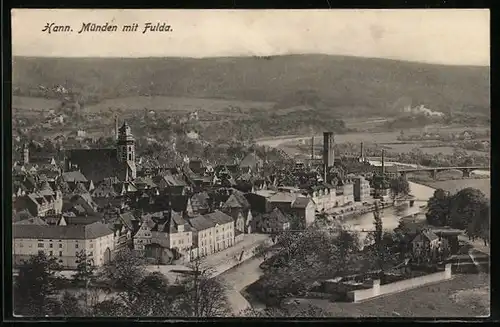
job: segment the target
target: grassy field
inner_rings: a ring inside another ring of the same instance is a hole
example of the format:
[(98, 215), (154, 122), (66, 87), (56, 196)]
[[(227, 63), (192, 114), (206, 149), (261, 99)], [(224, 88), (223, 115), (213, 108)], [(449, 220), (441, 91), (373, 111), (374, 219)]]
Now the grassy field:
[(333, 317), (475, 317), (489, 315), (490, 297), (489, 299), (490, 279), (490, 274), (480, 274), (478, 275), (457, 275), (451, 280), (425, 286), (395, 294), (389, 295), (359, 303), (333, 303), (326, 300), (314, 299), (301, 299), (300, 303), (309, 303), (322, 308)]
[(488, 177), (483, 179), (463, 179), (440, 181), (429, 181), (423, 182), (427, 185), (434, 188), (439, 188), (443, 189), (452, 193), (456, 193), (462, 189), (469, 187), (476, 188), (480, 190), (488, 197), (490, 197), (491, 187), (491, 181)]
[(12, 105), (13, 109), (25, 111), (37, 110), (36, 111), (55, 109), (62, 103), (58, 100), (33, 97), (13, 96), (12, 101)]
[(275, 104), (271, 102), (243, 101), (233, 100), (227, 100), (204, 98), (190, 98), (178, 97), (156, 96), (147, 97), (145, 96), (136, 96), (134, 97), (128, 97), (111, 99), (105, 100), (95, 105), (87, 107), (85, 111), (92, 112), (99, 112), (111, 108), (116, 109), (120, 109), (124, 111), (137, 110), (141, 111), (145, 108), (157, 111), (183, 111), (192, 112), (201, 110), (214, 113), (221, 112), (229, 108), (239, 108), (243, 111), (249, 111), (252, 109), (269, 109)]

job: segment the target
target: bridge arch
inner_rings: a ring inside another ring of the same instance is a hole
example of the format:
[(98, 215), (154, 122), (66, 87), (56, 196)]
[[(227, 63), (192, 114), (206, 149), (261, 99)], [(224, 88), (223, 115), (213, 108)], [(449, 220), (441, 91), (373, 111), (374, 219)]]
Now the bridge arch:
[(465, 171), (464, 173), (463, 169), (453, 168), (449, 168), (451, 169), (445, 169), (437, 170), (436, 172), (436, 176), (437, 180), (439, 177), (449, 177), (449, 176), (453, 178), (453, 177), (458, 178), (467, 177)]

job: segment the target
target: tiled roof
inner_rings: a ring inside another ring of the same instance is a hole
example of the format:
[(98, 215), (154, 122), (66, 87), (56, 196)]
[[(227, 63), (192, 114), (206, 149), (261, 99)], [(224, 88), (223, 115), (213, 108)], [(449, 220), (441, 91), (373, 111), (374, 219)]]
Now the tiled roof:
[(120, 218), (123, 222), (129, 229), (133, 229), (133, 221), (137, 220), (131, 212), (126, 212), (121, 214), (120, 213)]
[(30, 218), (18, 221), (13, 223), (13, 224), (20, 225), (48, 225), (45, 221), (38, 217), (33, 217), (31, 218)]
[(220, 225), (229, 223), (234, 222), (233, 218), (230, 216), (218, 210), (217, 210), (212, 213), (211, 213), (204, 215), (205, 218), (210, 220), (214, 223), (216, 224), (220, 224)]
[(232, 194), (226, 201), (223, 206), (223, 208), (243, 208), (243, 207), (239, 202), (237, 198), (236, 198), (234, 194)]
[(66, 172), (62, 173), (62, 180), (68, 182), (87, 182), (87, 178), (79, 171), (73, 171), (69, 172)]
[(239, 164), (239, 167), (254, 167), (258, 164), (260, 164), (262, 163), (262, 159), (260, 159), (257, 155), (252, 152), (252, 153), (247, 154), (241, 161)]
[(431, 241), (435, 240), (439, 238), (436, 234), (431, 231), (424, 231), (423, 230), (422, 235), (430, 241)]
[(296, 195), (286, 192), (280, 192), (275, 194), (268, 199), (270, 203), (271, 202), (279, 202), (292, 203), (297, 197)]
[(312, 200), (306, 197), (299, 197), (295, 199), (295, 200), (292, 204), (292, 208), (306, 208), (311, 201)]
[(211, 228), (215, 226), (215, 223), (211, 220), (207, 219), (204, 217), (200, 215), (195, 217), (188, 220), (189, 224), (197, 231), (200, 231), (205, 230)]
[(117, 150), (113, 148), (114, 149), (75, 149), (67, 151), (66, 155), (67, 159), (73, 164), (76, 164), (80, 170), (87, 178), (97, 182), (101, 181), (107, 177), (116, 176), (125, 168), (118, 161), (117, 154)]
[(25, 209), (26, 210), (19, 211), (13, 214), (13, 218), (12, 216), (13, 222), (29, 219), (34, 217), (33, 216), (29, 211)]
[(61, 239), (93, 239), (113, 234), (113, 231), (106, 225), (100, 222), (96, 222), (88, 225), (54, 226), (32, 225), (13, 225), (13, 229), (12, 232), (13, 238), (32, 239), (52, 239), (56, 240)]
[(72, 193), (77, 194), (83, 194), (88, 193), (88, 191), (83, 183), (79, 182), (78, 181), (75, 185), (74, 189), (73, 189)]
[(86, 225), (94, 223), (102, 220), (102, 217), (96, 216), (87, 216), (85, 217), (79, 216), (75, 217), (65, 217), (64, 220), (66, 221), (67, 225)]

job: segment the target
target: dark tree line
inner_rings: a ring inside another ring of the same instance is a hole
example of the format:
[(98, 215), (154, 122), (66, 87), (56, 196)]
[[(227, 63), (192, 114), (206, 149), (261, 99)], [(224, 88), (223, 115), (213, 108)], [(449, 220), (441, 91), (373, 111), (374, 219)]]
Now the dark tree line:
[(96, 271), (84, 253), (78, 253), (78, 265), (76, 273), (70, 280), (64, 278), (57, 272), (63, 269), (54, 258), (49, 257), (42, 252), (32, 257), (19, 267), (19, 274), (15, 279), (13, 296), (15, 315), (40, 317), (44, 316), (105, 317), (128, 316), (159, 317), (207, 317), (228, 316), (230, 313), (224, 285), (216, 278), (212, 278), (210, 269), (204, 269), (201, 261), (195, 260), (190, 266), (189, 273), (177, 283), (170, 283), (161, 272), (149, 272), (146, 268), (144, 258), (130, 250), (124, 250), (117, 253), (113, 260)]
[(428, 200), (428, 210), (426, 214), (427, 220), (429, 224), (437, 226), (448, 226), (459, 229), (465, 230), (470, 239), (480, 238), (487, 244), (489, 244), (490, 236), (490, 206), (489, 201), (486, 197), (480, 190), (473, 188), (466, 188), (454, 194), (450, 194), (442, 189), (437, 189), (432, 197)]

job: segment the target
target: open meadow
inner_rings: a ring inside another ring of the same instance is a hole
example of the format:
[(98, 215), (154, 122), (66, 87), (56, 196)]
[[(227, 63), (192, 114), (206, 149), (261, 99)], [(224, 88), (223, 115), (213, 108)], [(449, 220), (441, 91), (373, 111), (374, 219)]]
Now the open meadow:
[(451, 193), (455, 193), (465, 188), (471, 187), (476, 188), (480, 190), (490, 199), (491, 187), (491, 182), (490, 178), (484, 178), (482, 179), (460, 179), (440, 181), (426, 181), (421, 183), (426, 185), (437, 189), (440, 188), (450, 192)]
[(319, 299), (299, 299), (300, 304), (310, 304), (322, 308), (333, 317), (440, 317), (473, 317), (486, 316), (490, 314), (490, 274), (480, 274), (478, 275), (456, 275), (450, 280), (417, 288), (410, 290), (365, 301), (361, 303), (337, 303)]
[(62, 102), (56, 99), (48, 99), (40, 97), (15, 96), (14, 96), (12, 98), (12, 109), (29, 113), (33, 113), (33, 111), (37, 112), (46, 110), (55, 109), (59, 107)]

